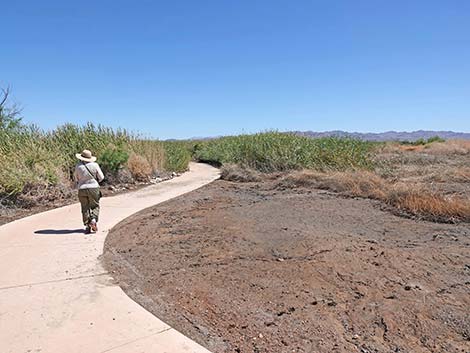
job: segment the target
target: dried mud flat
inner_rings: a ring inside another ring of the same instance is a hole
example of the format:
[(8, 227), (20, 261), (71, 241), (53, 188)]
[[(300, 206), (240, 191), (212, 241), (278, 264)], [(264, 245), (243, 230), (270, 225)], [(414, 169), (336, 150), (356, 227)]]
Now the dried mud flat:
[(403, 218), (382, 209), (381, 203), (363, 199), (344, 198), (328, 192), (309, 189), (280, 190), (274, 181), (244, 184), (218, 181), (191, 193), (146, 210), (126, 220), (113, 229), (106, 240), (103, 259), (108, 270), (129, 296), (160, 318), (214, 352), (470, 352), (470, 224), (440, 224)]

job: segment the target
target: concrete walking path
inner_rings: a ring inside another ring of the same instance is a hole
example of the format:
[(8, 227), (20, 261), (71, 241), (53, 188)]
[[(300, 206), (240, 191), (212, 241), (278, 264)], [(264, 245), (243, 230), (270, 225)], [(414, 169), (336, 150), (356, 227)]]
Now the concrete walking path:
[(198, 188), (218, 178), (218, 170), (207, 165), (192, 163), (188, 172), (179, 177), (138, 191), (101, 199), (100, 231), (96, 234), (86, 237), (81, 231), (80, 205), (75, 204), (28, 217), (0, 227), (0, 353), (7, 353), (105, 353), (170, 353), (179, 352), (208, 353), (207, 350), (161, 321), (132, 300), (117, 286), (112, 284), (112, 279), (97, 258), (102, 254), (105, 237), (111, 228), (125, 218), (141, 210)]

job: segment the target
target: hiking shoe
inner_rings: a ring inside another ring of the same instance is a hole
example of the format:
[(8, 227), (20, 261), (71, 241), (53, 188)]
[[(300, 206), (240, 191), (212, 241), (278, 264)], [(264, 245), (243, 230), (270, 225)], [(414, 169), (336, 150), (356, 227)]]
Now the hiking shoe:
[(97, 223), (95, 219), (92, 219), (91, 223), (90, 221), (90, 227), (91, 231), (96, 232), (98, 231)]

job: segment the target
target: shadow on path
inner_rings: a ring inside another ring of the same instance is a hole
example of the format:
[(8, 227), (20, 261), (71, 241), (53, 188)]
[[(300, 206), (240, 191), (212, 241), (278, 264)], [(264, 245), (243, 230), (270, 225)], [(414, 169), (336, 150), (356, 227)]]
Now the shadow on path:
[(42, 235), (58, 235), (77, 234), (84, 234), (86, 230), (79, 228), (81, 229), (48, 229), (38, 230), (34, 232), (35, 234)]

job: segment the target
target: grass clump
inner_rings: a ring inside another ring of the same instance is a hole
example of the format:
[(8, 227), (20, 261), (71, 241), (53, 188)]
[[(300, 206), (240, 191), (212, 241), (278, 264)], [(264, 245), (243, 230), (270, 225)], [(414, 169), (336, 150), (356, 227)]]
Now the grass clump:
[(104, 150), (100, 157), (100, 165), (104, 173), (109, 174), (107, 173), (112, 173), (116, 174), (127, 162), (129, 158), (129, 154), (122, 149), (114, 146), (110, 146)]
[(260, 173), (252, 169), (245, 167), (240, 167), (236, 165), (230, 164), (226, 164), (221, 169), (221, 179), (230, 181), (239, 182), (256, 182), (261, 180)]
[(130, 157), (127, 164), (129, 170), (131, 174), (136, 180), (141, 181), (147, 181), (150, 177), (152, 173), (152, 167), (147, 159), (137, 154), (133, 153)]
[(470, 201), (457, 196), (445, 196), (437, 192), (433, 192), (419, 186), (402, 183), (392, 183), (374, 173), (366, 171), (323, 173), (308, 170), (291, 173), (279, 181), (278, 187), (282, 188), (311, 187), (333, 191), (349, 196), (379, 200), (399, 210), (426, 220), (451, 223), (459, 221), (470, 222)]
[(270, 132), (248, 135), (244, 135), (224, 137), (205, 142), (195, 150), (195, 156), (198, 160), (221, 165), (228, 164), (235, 164), (262, 172), (268, 172), (285, 171), (305, 168), (324, 171), (331, 170), (369, 169), (372, 165), (370, 153), (374, 144), (367, 142), (353, 139), (333, 138), (335, 137), (314, 139), (287, 133)]
[(0, 129), (0, 163), (2, 167), (0, 170), (0, 195), (14, 195), (20, 193), (25, 189), (37, 184), (43, 185), (56, 184), (61, 176), (62, 172), (60, 165), (64, 164), (62, 158), (56, 165), (55, 155), (51, 155), (52, 146), (45, 141), (44, 135), (40, 130), (33, 126), (12, 130)]
[(470, 202), (466, 199), (454, 196), (445, 196), (441, 194), (427, 191), (420, 188), (415, 188), (404, 185), (397, 185), (390, 188), (387, 194), (387, 202), (392, 205), (400, 209), (429, 220), (441, 222), (452, 222), (461, 221), (470, 222)]
[(164, 162), (164, 169), (169, 171), (180, 172), (186, 171), (189, 163), (191, 159), (191, 154), (184, 142), (176, 141), (166, 141), (162, 143), (165, 155)]
[(142, 139), (133, 139), (130, 143), (130, 150), (134, 153), (146, 159), (151, 167), (152, 173), (154, 173), (158, 171), (165, 170), (165, 162), (166, 158), (164, 146), (164, 142), (156, 140)]

